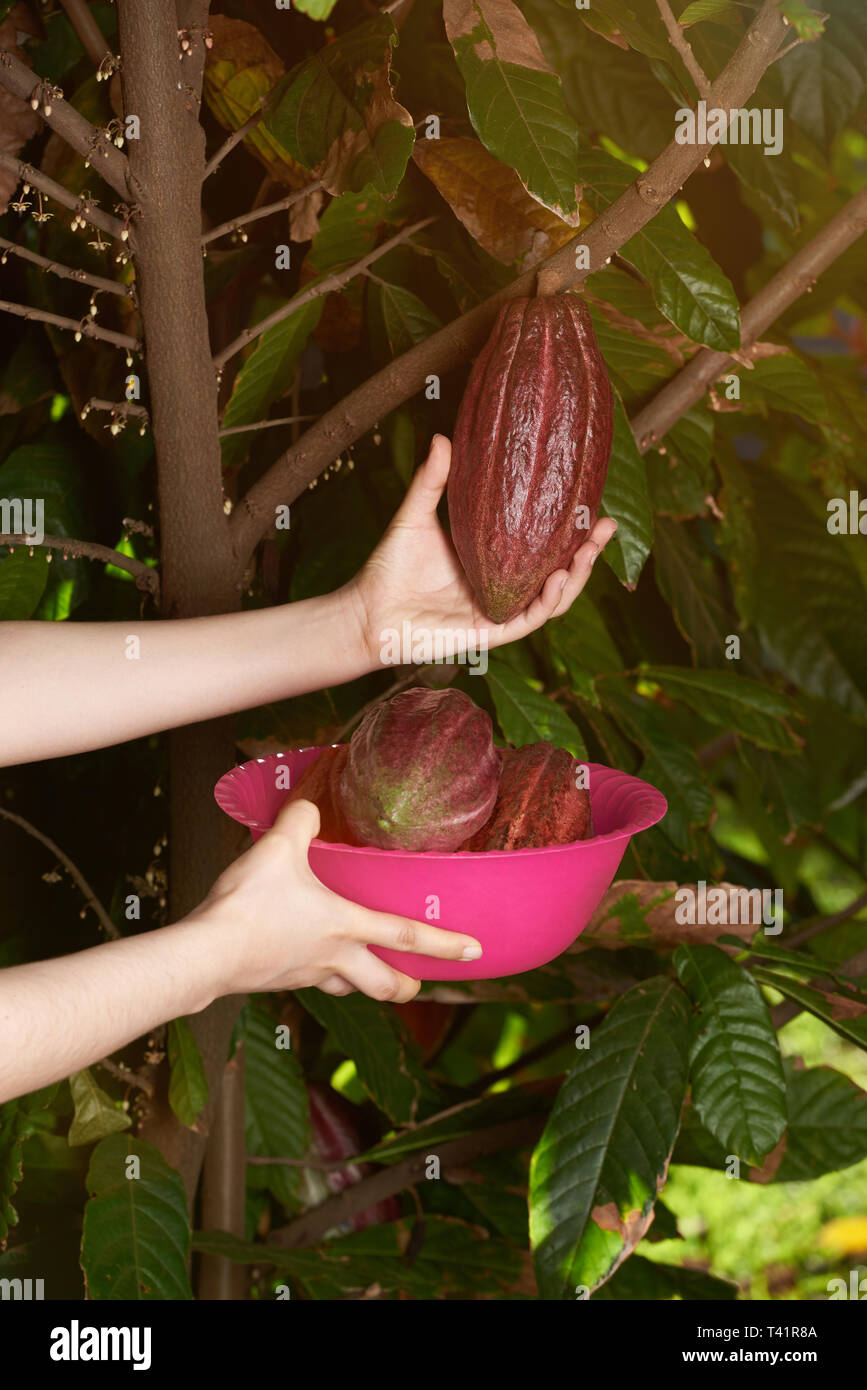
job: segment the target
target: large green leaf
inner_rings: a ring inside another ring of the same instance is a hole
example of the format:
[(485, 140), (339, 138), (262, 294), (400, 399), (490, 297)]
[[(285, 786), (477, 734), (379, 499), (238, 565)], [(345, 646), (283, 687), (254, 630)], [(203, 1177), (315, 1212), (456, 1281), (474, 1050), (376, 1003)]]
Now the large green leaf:
[(443, 11), (446, 30), (466, 86), (469, 116), (482, 142), (498, 158), (515, 169), (530, 193), (555, 212), (569, 214), (577, 210), (576, 165), (578, 129), (565, 104), (560, 77), (549, 68), (533, 31), (512, 0), (445, 0)]
[(389, 16), (381, 14), (351, 29), (301, 63), (289, 78), (274, 111), (267, 117), (267, 126), (293, 157), (310, 170), (322, 166), (322, 177), (328, 192), (359, 191), (369, 184), (382, 194), (394, 191), (402, 179), (415, 137), (410, 116), (392, 96), (389, 75), (392, 48), (398, 40), (395, 28)]
[(859, 997), (855, 997), (840, 989), (835, 992), (813, 988), (779, 971), (774, 971), (754, 966), (751, 973), (762, 984), (777, 990), (815, 1016), (848, 1041), (867, 1051), (867, 1006)]
[(132, 1123), (131, 1117), (117, 1105), (96, 1082), (88, 1068), (70, 1076), (69, 1083), (75, 1109), (73, 1119), (68, 1132), (68, 1142), (70, 1146), (89, 1144), (110, 1135), (130, 1128)]
[[(244, 1015), (240, 1035), (244, 1041), (245, 1063), (245, 1134), (248, 1153), (258, 1157), (302, 1158), (307, 1150), (310, 1138), (310, 1121), (307, 1091), (299, 1061), (292, 1050), (278, 1045), (279, 1033), (275, 1018), (262, 1003), (254, 1001)], [(297, 1208), (301, 1169), (291, 1165), (250, 1165), (247, 1171), (247, 1187), (268, 1189), (290, 1210)]]
[(359, 1079), (367, 1092), (394, 1124), (413, 1122), (443, 1106), (437, 1088), (427, 1075), (420, 1050), (393, 1009), (361, 994), (336, 999), (313, 988), (297, 991), (298, 1000), (331, 1033), (338, 1044), (355, 1063)]
[(442, 325), (437, 317), (417, 295), (403, 285), (390, 283), (383, 280), (378, 285), (380, 304), (386, 335), (393, 356), (397, 357), (438, 330)]
[(182, 1176), (171, 1168), (154, 1145), (134, 1136), (113, 1136), (102, 1140), (94, 1151), (86, 1179), (90, 1197), (85, 1207), (81, 1259), (91, 1300), (188, 1300), (192, 1298), (187, 1267), (190, 1245), (190, 1231), (186, 1194)]
[(0, 621), (24, 620), (32, 617), (38, 606), (49, 578), (50, 568), (46, 551), (34, 548), (32, 556), (27, 546), (19, 546), (0, 560)]
[[(667, 205), (640, 231), (623, 246), (620, 254), (640, 271), (651, 285), (657, 305), (663, 314), (693, 340), (718, 350), (732, 350), (740, 345), (740, 320), (737, 296), (728, 278), (697, 239), (688, 231), (673, 207)], [(596, 214), (601, 214), (635, 179), (635, 170), (601, 150), (582, 149), (578, 158), (578, 172), (584, 186), (584, 196)]]
[(538, 691), (522, 676), (501, 660), (490, 658), (486, 678), (496, 710), (498, 722), (507, 742), (519, 747), (539, 741), (547, 741), (570, 752), (577, 758), (586, 757), (586, 749), (579, 730), (563, 709), (557, 703)]
[(32, 1136), (53, 1126), (54, 1118), (47, 1110), (57, 1091), (56, 1084), (41, 1090), (4, 1102), (0, 1106), (0, 1249), (4, 1248), (11, 1227), (17, 1224), (18, 1217), (11, 1200), (23, 1177), (23, 1146)]
[(710, 671), (676, 667), (650, 666), (641, 668), (643, 676), (661, 687), (671, 698), (683, 701), (709, 722), (721, 725), (766, 748), (783, 752), (796, 752), (798, 745), (785, 720), (795, 712), (790, 699), (769, 687), (732, 671)]
[(553, 655), (566, 671), (576, 693), (598, 705), (599, 699), (595, 689), (596, 678), (605, 672), (623, 671), (624, 663), (596, 607), (585, 592), (574, 601), (566, 614), (548, 623), (545, 630)]
[(822, 0), (821, 9), (831, 16), (823, 37), (814, 42), (803, 43), (786, 55), (780, 64), (780, 73), (784, 84), (789, 115), (817, 145), (827, 150), (836, 135), (855, 113), (867, 87), (867, 18), (861, 0)]
[(775, 1175), (775, 1181), (799, 1181), (812, 1179), (826, 1173), (840, 1170), (867, 1158), (867, 1095), (848, 1076), (824, 1066), (800, 1070), (789, 1065), (787, 1072), (788, 1127), (784, 1155)]
[(209, 1091), (200, 1050), (187, 1019), (181, 1018), (169, 1022), (168, 1052), (171, 1071), (169, 1087), (169, 1102), (174, 1113), (184, 1126), (194, 1126), (197, 1118), (207, 1103)]
[(691, 1023), (690, 1070), (694, 1108), (705, 1127), (731, 1152), (753, 1165), (759, 1164), (781, 1139), (786, 1127), (786, 1089), (779, 1047), (765, 1000), (753, 979), (717, 946), (679, 946), (672, 957), (680, 979), (697, 1009)]
[(704, 668), (726, 667), (726, 638), (735, 633), (737, 619), (727, 608), (723, 590), (710, 557), (695, 545), (686, 529), (666, 519), (656, 518), (657, 541), (653, 557), (656, 579), (662, 593), (671, 608), (678, 628), (692, 649), (696, 663)]
[(617, 576), (630, 587), (635, 586), (653, 542), (653, 518), (648, 490), (645, 464), (639, 452), (620, 397), (614, 392), (614, 430), (611, 456), (600, 510), (601, 514), (614, 518), (618, 524), (617, 532), (603, 553)]
[(593, 1296), (593, 1300), (666, 1300), (677, 1299), (689, 1301), (735, 1300), (739, 1292), (737, 1285), (701, 1270), (656, 1262), (636, 1254), (622, 1266)]
[(592, 1291), (610, 1277), (647, 1231), (675, 1141), (687, 1081), (688, 1009), (684, 993), (670, 980), (657, 976), (636, 986), (616, 1004), (563, 1084), (545, 1130), (532, 1158), (530, 1181), (530, 1230), (540, 1294), (544, 1298), (573, 1298), (577, 1287)]
[[(266, 418), (272, 405), (291, 390), (298, 360), (323, 311), (324, 296), (312, 300), (265, 332), (261, 337), (239, 372), (222, 420), (223, 429), (254, 423)], [(242, 433), (222, 438), (222, 451), (224, 464), (232, 463), (245, 454), (256, 437), (254, 433)]]

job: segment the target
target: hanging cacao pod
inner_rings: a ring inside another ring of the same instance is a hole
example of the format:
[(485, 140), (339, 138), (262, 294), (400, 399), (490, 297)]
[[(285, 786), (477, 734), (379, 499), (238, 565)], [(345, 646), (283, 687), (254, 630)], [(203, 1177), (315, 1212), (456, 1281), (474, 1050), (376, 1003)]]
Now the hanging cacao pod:
[[(499, 624), (517, 615), (537, 596), (551, 572), (568, 566), (596, 519), (607, 473), (613, 430), (613, 397), (607, 370), (597, 344), (588, 309), (574, 293), (511, 300), (501, 310), (491, 335), (474, 364), (456, 421), (448, 495), (452, 539), (474, 593), (488, 617)], [(582, 520), (581, 507), (587, 507), (587, 525)]]
[(496, 802), (490, 820), (460, 849), (468, 851), (512, 850), (543, 847), (574, 842), (592, 835), (590, 800), (587, 790), (576, 785), (575, 759), (566, 751), (543, 741), (514, 750), (502, 749), (502, 769)]

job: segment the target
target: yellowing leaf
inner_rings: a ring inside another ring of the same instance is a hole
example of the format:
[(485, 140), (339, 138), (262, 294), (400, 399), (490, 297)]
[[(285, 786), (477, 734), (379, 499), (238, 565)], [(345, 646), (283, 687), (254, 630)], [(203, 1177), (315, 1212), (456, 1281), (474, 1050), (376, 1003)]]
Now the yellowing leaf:
[(574, 237), (576, 229), (529, 195), (514, 170), (491, 154), (479, 141), (466, 137), (442, 137), (434, 140), (419, 140), (414, 147), (413, 156), (420, 169), (432, 182), (466, 228), (483, 249), (503, 263), (527, 268), (538, 262)]

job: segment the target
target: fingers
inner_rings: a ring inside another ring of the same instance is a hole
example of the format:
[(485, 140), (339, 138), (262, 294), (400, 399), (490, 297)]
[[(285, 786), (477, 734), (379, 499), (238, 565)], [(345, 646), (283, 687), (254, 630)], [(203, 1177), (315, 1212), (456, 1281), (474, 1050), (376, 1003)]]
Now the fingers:
[(340, 968), (343, 977), (354, 986), (370, 997), (378, 1001), (400, 1003), (409, 1002), (418, 993), (420, 982), (401, 973), (380, 960), (362, 945), (347, 947), (340, 961)]
[(451, 460), (451, 445), (449, 440), (441, 435), (434, 435), (429, 453), (423, 464), (416, 470), (407, 493), (395, 519), (403, 523), (418, 524), (429, 520), (435, 514), (447, 482)]
[(328, 977), (319, 983), (318, 988), (329, 995), (341, 997), (356, 992), (355, 987), (341, 976), (335, 974)]
[(558, 601), (551, 616), (559, 616), (566, 612), (585, 586), (590, 576), (594, 563), (617, 531), (617, 524), (612, 518), (600, 518), (595, 524), (586, 540), (578, 550), (570, 565), (565, 584), (559, 591)]
[(481, 957), (482, 949), (476, 938), (402, 917), (383, 913), (364, 911), (358, 922), (357, 935), (364, 943), (401, 951), (428, 955), (451, 960), (475, 960)]
[(301, 847), (306, 852), (312, 839), (318, 834), (320, 827), (320, 814), (317, 806), (309, 801), (300, 799), (284, 805), (279, 811), (269, 835), (288, 841), (294, 848)]

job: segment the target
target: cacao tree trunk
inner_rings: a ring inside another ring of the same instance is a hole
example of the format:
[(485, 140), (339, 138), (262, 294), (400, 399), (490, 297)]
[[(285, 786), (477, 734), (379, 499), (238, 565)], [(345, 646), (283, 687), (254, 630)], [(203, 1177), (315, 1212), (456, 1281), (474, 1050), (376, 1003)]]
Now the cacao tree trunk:
[[(222, 492), (216, 377), (211, 358), (202, 266), (200, 195), (206, 145), (198, 111), (204, 53), (201, 33), (192, 59), (178, 60), (179, 13), (173, 0), (118, 0), (118, 16), (125, 114), (139, 116), (141, 139), (129, 141), (130, 195), (138, 210), (134, 222), (136, 281), (143, 323), (152, 424), (157, 461), (163, 617), (183, 618), (231, 611), (239, 606)], [(220, 1105), (230, 1034), (241, 1001), (227, 997), (190, 1021), (201, 1051), (210, 1090), (210, 1101), (195, 1130), (181, 1126), (167, 1103), (168, 1076), (163, 1075), (141, 1131), (183, 1175), (191, 1207), (215, 1114), (233, 1136), (214, 1146), (217, 1153), (235, 1155), (233, 1168), (211, 1178), (201, 1223), (243, 1234), (243, 1153), (238, 1163), (238, 1132), (243, 1136), (243, 1084), (235, 1071)], [(173, 731), (170, 744), (170, 907), (175, 921), (199, 903), (231, 856), (231, 824), (219, 813), (210, 790), (234, 759), (231, 720), (219, 720)], [(222, 1261), (203, 1261), (202, 1294), (206, 1297), (240, 1297), (244, 1272)], [(182, 6), (204, 23), (208, 5)]]

